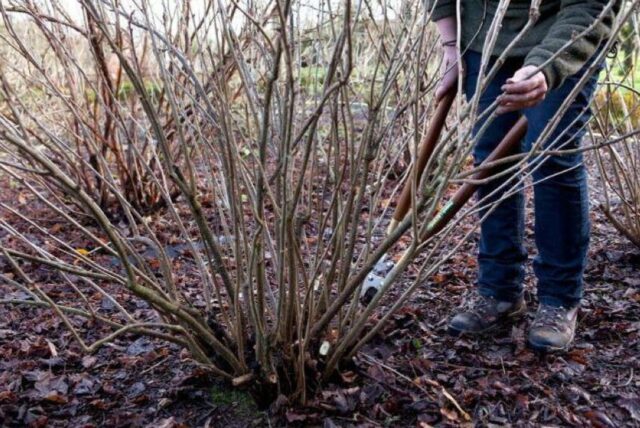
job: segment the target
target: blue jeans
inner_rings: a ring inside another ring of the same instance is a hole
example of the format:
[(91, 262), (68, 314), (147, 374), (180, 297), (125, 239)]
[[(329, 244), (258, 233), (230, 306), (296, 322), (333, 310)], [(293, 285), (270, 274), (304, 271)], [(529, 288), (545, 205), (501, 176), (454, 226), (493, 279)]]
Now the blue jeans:
[[(537, 253), (533, 265), (537, 281), (538, 300), (544, 304), (569, 307), (578, 306), (583, 294), (583, 277), (589, 241), (589, 205), (586, 173), (581, 153), (552, 157), (529, 164), (534, 184), (535, 234)], [(480, 294), (506, 301), (514, 301), (522, 295), (525, 263), (528, 255), (523, 245), (524, 231), (524, 196), (521, 189), (502, 202), (482, 221), (479, 247), (479, 268), (478, 285)], [(528, 151), (586, 71), (587, 65), (581, 71), (567, 79), (562, 86), (549, 91), (544, 101), (535, 107), (498, 116), (479, 138), (474, 149), (474, 155), (477, 165), (486, 158), (523, 113), (528, 120), (528, 130), (517, 151)], [(586, 131), (585, 126), (590, 117), (589, 104), (596, 88), (597, 74), (589, 80), (572, 103), (551, 135), (544, 144), (555, 148), (570, 149), (579, 147)], [(501, 87), (522, 65), (522, 59), (514, 58), (507, 60), (481, 96), (479, 108), (482, 113), (502, 92)], [(509, 185), (504, 187), (511, 192), (520, 177), (512, 174), (483, 185), (478, 192), (479, 198), (489, 203), (503, 197), (504, 190), (495, 191), (508, 180)], [(468, 98), (475, 92), (478, 77), (481, 54), (469, 51), (465, 56), (467, 71), (464, 88)], [(476, 124), (475, 133), (479, 131), (481, 124)]]

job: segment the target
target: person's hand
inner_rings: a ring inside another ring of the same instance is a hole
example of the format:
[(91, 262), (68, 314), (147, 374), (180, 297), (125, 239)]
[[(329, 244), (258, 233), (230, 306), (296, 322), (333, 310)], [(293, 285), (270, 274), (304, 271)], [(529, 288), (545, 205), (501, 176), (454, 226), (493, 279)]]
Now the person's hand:
[(538, 67), (532, 66), (525, 66), (516, 71), (513, 77), (508, 79), (506, 83), (502, 86), (503, 93), (498, 99), (499, 104), (496, 113), (499, 114), (520, 110), (537, 105), (544, 99), (548, 91), (548, 87), (545, 76), (541, 71), (535, 72)]
[(451, 90), (456, 86), (459, 74), (459, 65), (457, 55), (457, 51), (455, 46), (444, 46), (444, 54), (441, 74), (442, 74), (441, 80), (436, 90), (435, 96), (437, 101), (439, 101)]

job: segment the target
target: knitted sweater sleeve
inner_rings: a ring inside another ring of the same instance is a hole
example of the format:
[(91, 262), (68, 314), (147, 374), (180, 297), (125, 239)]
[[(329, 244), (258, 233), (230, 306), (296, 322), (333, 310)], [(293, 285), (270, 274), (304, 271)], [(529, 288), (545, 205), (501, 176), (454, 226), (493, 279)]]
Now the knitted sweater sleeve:
[(427, 11), (433, 11), (431, 18), (434, 22), (447, 17), (455, 16), (456, 12), (456, 0), (427, 0), (426, 3), (427, 7)]
[[(596, 51), (601, 42), (609, 36), (615, 19), (615, 15), (619, 12), (622, 1), (618, 0), (562, 0), (560, 12), (550, 30), (539, 45), (530, 51), (525, 60), (525, 65), (541, 66), (557, 52), (561, 50), (562, 52), (542, 68), (550, 88), (555, 88), (560, 86), (566, 78), (578, 72), (588, 61)], [(588, 32), (574, 41), (569, 46), (562, 50), (565, 44), (589, 28)], [(606, 9), (611, 1), (613, 2), (612, 7)]]

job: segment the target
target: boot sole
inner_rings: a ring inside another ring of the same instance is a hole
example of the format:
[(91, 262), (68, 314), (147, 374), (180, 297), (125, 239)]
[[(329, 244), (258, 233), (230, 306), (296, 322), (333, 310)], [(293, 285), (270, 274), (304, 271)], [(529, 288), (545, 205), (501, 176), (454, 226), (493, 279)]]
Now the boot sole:
[(502, 321), (489, 327), (482, 330), (476, 331), (469, 331), (456, 329), (456, 328), (448, 325), (448, 334), (453, 337), (470, 336), (482, 336), (492, 332), (494, 332), (503, 328), (510, 327), (514, 321), (523, 316), (526, 312), (527, 308), (526, 304), (523, 304), (522, 308), (517, 311), (510, 314)]
[(528, 346), (536, 353), (542, 355), (548, 354), (563, 353), (567, 352), (571, 347), (575, 338), (575, 330), (567, 344), (563, 347), (557, 347), (545, 345), (540, 345), (530, 342), (532, 341), (527, 340)]

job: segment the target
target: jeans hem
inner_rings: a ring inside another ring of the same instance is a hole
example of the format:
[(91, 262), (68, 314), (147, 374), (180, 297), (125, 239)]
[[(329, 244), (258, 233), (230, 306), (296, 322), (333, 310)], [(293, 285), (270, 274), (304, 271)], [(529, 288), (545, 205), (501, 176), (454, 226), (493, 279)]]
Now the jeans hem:
[(523, 296), (523, 291), (508, 292), (496, 290), (485, 286), (478, 286), (479, 294), (485, 297), (490, 297), (503, 302), (515, 303), (520, 300)]
[(563, 307), (569, 309), (573, 308), (580, 305), (581, 299), (564, 299), (554, 296), (538, 295), (538, 300), (540, 304), (547, 305), (553, 307)]

